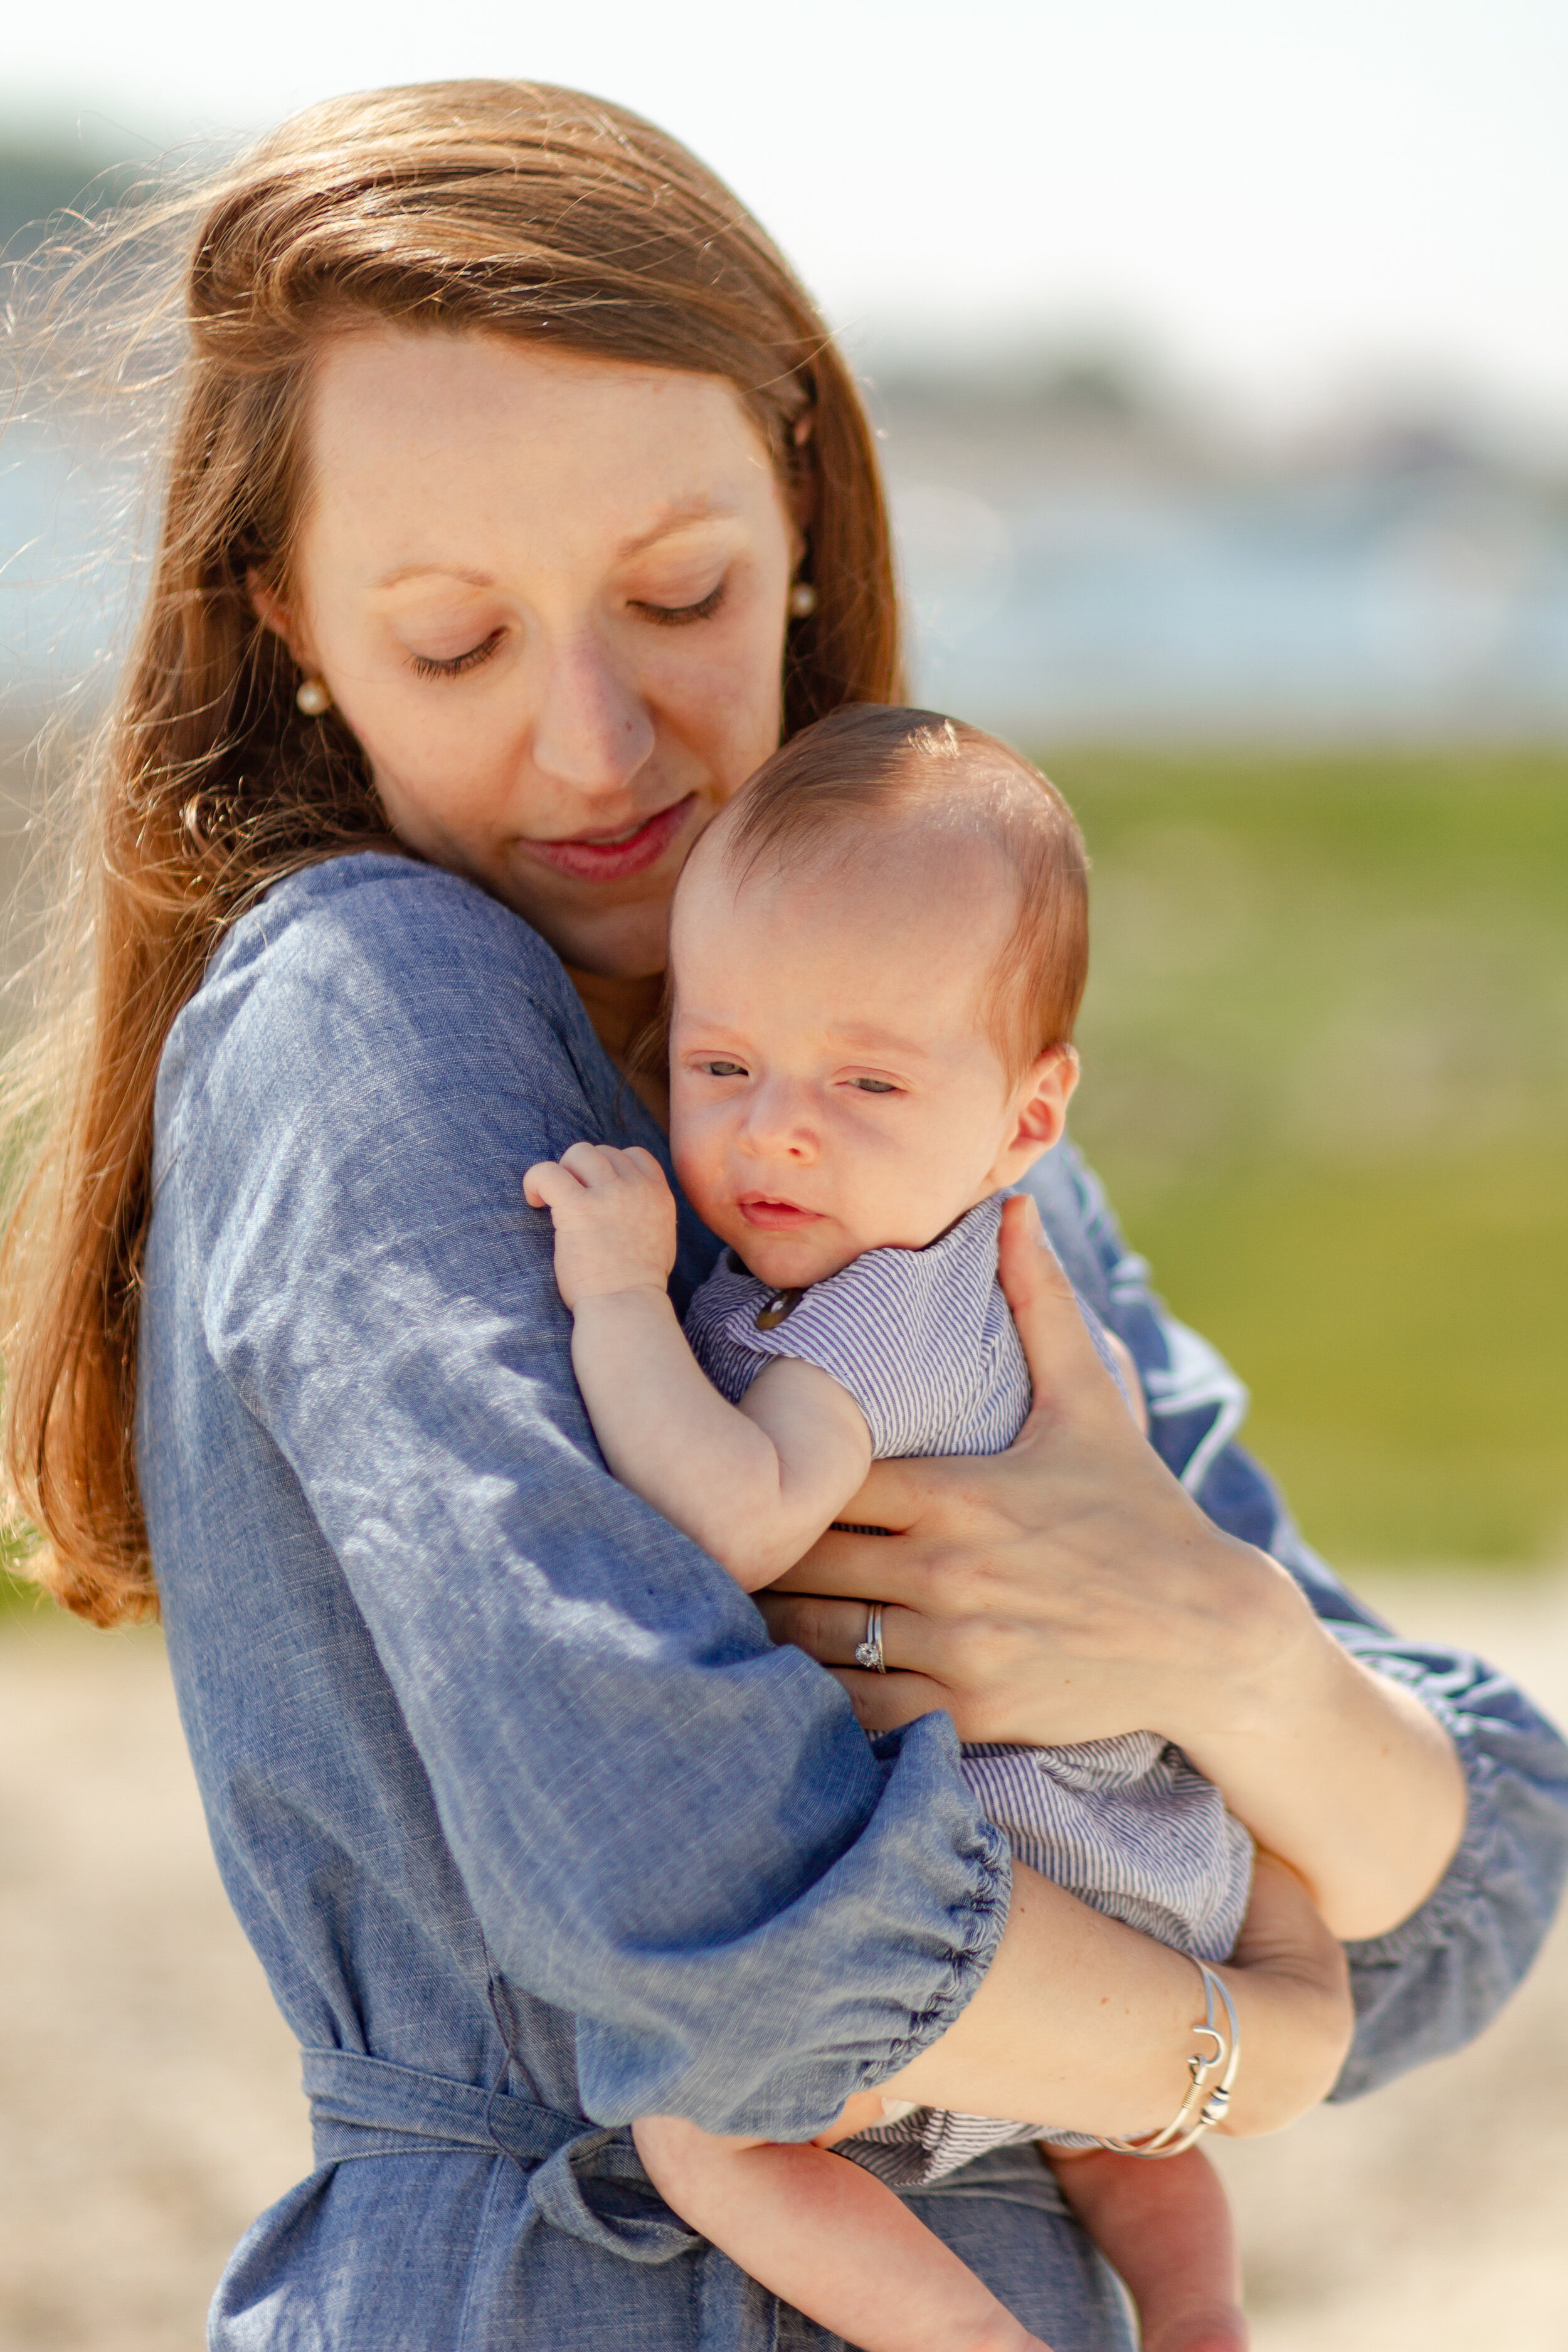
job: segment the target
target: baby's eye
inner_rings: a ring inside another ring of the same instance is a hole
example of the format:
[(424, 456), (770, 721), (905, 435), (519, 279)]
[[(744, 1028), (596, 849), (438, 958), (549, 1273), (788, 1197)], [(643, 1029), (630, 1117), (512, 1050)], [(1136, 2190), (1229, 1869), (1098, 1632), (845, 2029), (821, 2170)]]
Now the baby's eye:
[(891, 1095), (902, 1091), (891, 1082), (868, 1076), (855, 1078), (849, 1082), (857, 1089), (877, 1095)]
[(700, 1062), (697, 1066), (702, 1073), (721, 1078), (728, 1078), (747, 1076), (744, 1065), (734, 1061), (718, 1058), (710, 1058)]

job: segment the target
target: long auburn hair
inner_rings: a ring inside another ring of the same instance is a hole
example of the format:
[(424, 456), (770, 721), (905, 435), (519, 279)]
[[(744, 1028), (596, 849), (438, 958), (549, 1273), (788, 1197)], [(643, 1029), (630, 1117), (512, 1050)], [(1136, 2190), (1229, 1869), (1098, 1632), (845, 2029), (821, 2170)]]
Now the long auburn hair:
[(469, 80), (332, 100), (295, 116), (198, 195), (184, 285), (186, 343), (164, 463), (166, 488), (149, 595), (114, 705), (81, 774), (79, 797), (83, 982), (15, 1073), (6, 1103), (16, 1177), (0, 1251), (6, 1377), (5, 1463), (14, 1507), (42, 1538), (28, 1568), (67, 1607), (101, 1625), (157, 1610), (133, 1459), (139, 1288), (150, 1212), (153, 1093), (162, 1047), (226, 928), (279, 877), (314, 861), (389, 839), (358, 745), (340, 723), (300, 719), (293, 662), (254, 613), (247, 579), (254, 569), (285, 599), (305, 479), (304, 442), (312, 358), (325, 337), (363, 318), (543, 341), (574, 352), (722, 376), (740, 392), (806, 523), (815, 612), (790, 625), (782, 688), (785, 736), (845, 703), (900, 700), (899, 624), (886, 515), (872, 437), (854, 382), (814, 305), (773, 245), (720, 181), (670, 137), (618, 106), (547, 85)]

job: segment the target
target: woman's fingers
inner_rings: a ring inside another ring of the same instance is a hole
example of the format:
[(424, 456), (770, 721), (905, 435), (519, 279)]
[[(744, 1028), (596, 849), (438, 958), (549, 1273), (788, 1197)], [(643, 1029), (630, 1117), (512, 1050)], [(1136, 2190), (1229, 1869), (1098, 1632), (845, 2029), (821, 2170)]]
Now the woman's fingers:
[(950, 1708), (952, 1694), (938, 1682), (921, 1675), (897, 1671), (881, 1675), (860, 1669), (830, 1669), (847, 1694), (860, 1727), (872, 1735), (900, 1727), (934, 1711)]
[[(754, 1595), (776, 1643), (797, 1646), (828, 1667), (852, 1667), (858, 1647), (868, 1636), (869, 1603), (833, 1596), (782, 1593), (772, 1587)], [(883, 1659), (888, 1671), (931, 1671), (938, 1660), (944, 1640), (918, 1611), (883, 1604), (880, 1638)], [(885, 1679), (870, 1670), (872, 1680)]]
[(1275, 2129), (1328, 2094), (1340, 2072), (1355, 2028), (1345, 1950), (1323, 1923), (1297, 1871), (1261, 1846), (1257, 1852), (1249, 1907), (1225, 1975), (1249, 1993), (1283, 1995), (1293, 2021), (1283, 2045), (1287, 2062), (1278, 2069), (1273, 2095), (1282, 2103), (1277, 2116), (1265, 2111), (1242, 2127), (1261, 2130)]
[(803, 1595), (840, 1595), (851, 1601), (900, 1601), (912, 1608), (950, 1614), (958, 1601), (958, 1585), (944, 1572), (942, 1547), (916, 1539), (830, 1529), (769, 1589), (776, 1592)]
[(868, 1612), (865, 1604), (831, 1597), (782, 1594), (773, 1590), (754, 1594), (775, 1643), (799, 1647), (827, 1667), (847, 1692), (862, 1727), (873, 1733), (894, 1728), (952, 1704), (952, 1692), (928, 1669), (940, 1660), (941, 1646), (931, 1622), (917, 1612), (897, 1608), (883, 1609), (880, 1636), (886, 1673), (858, 1667), (852, 1664), (856, 1648), (867, 1636)]
[(1028, 1195), (1016, 1195), (1005, 1203), (999, 1244), (999, 1278), (1018, 1330), (1031, 1378), (1035, 1412), (1112, 1407), (1124, 1416), (1126, 1408), (1095, 1347), (1069, 1281), (1046, 1239), (1037, 1207)]
[(834, 1592), (872, 1599), (896, 1597), (916, 1604), (931, 1585), (932, 1568), (924, 1548), (900, 1539), (911, 1532), (927, 1538), (937, 1538), (970, 1486), (974, 1457), (883, 1460), (873, 1464), (860, 1490), (843, 1507), (843, 1521), (828, 1528), (795, 1565), (775, 1582), (785, 1591)]

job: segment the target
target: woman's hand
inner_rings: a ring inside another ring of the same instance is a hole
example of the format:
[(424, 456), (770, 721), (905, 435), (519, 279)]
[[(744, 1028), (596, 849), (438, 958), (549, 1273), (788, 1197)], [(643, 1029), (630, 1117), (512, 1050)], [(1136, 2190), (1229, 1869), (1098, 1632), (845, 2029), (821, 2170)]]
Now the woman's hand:
[(1298, 1874), (1273, 1853), (1258, 1849), (1248, 1908), (1225, 1975), (1237, 2010), (1248, 2086), (1218, 2129), (1236, 2137), (1282, 2129), (1331, 2091), (1349, 2048), (1354, 2021), (1344, 1950), (1326, 1926)]
[[(1279, 1677), (1279, 1659), (1313, 1641), (1311, 1612), (1284, 1570), (1214, 1527), (1140, 1435), (1093, 1346), (1069, 1286), (1044, 1241), (1032, 1201), (1010, 1202), (1002, 1223), (1002, 1276), (1030, 1365), (1034, 1408), (1016, 1444), (1001, 1455), (878, 1463), (843, 1517), (892, 1530), (888, 1538), (830, 1531), (766, 1598), (772, 1629), (837, 1668), (866, 1727), (879, 1730), (944, 1706), (965, 1739), (1061, 1743), (1154, 1727), (1181, 1740), (1216, 1721), (1238, 1731), (1265, 1718)], [(849, 1668), (870, 1600), (883, 1601), (886, 1676)]]
[[(1448, 1738), (1412, 1696), (1359, 1665), (1319, 1622), (1297, 1585), (1271, 1559), (1216, 1529), (1139, 1434), (1097, 1352), (1029, 1200), (1016, 1199), (1004, 1213), (1001, 1273), (1032, 1373), (1034, 1407), (1017, 1443), (1000, 1456), (878, 1463), (844, 1517), (892, 1531), (882, 1537), (831, 1531), (761, 1600), (776, 1639), (797, 1643), (837, 1672), (867, 1728), (884, 1729), (944, 1706), (966, 1740), (1059, 1744), (1150, 1727), (1178, 1742), (1260, 1842), (1299, 1870), (1336, 1935), (1374, 1936), (1407, 1916), (1442, 1876), (1464, 1826), (1464, 1777)], [(885, 1676), (852, 1667), (870, 1601), (882, 1601)]]

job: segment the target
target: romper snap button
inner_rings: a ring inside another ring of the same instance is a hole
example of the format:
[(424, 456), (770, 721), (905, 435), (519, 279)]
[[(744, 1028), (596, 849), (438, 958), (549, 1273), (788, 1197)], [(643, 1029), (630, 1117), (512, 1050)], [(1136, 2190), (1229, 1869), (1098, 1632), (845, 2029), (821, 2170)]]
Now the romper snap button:
[(794, 1287), (778, 1292), (755, 1316), (755, 1328), (767, 1331), (776, 1328), (794, 1309), (804, 1294), (803, 1287)]

